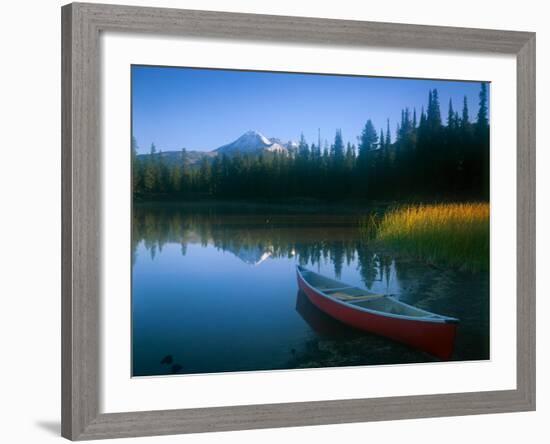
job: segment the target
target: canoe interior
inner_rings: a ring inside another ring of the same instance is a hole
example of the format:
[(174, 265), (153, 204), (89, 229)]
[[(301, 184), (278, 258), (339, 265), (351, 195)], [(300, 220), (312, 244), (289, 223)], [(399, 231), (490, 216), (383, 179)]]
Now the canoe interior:
[(322, 291), (330, 289), (335, 289), (347, 286), (345, 284), (339, 281), (331, 279), (306, 269), (300, 267), (300, 271), (304, 279), (312, 286)]
[(306, 269), (300, 267), (300, 272), (305, 281), (317, 290), (325, 294), (351, 305), (385, 313), (411, 317), (426, 318), (436, 319), (445, 317), (431, 313), (403, 303), (387, 295), (373, 293), (357, 287), (349, 286), (339, 281), (328, 278)]
[(401, 303), (390, 297), (382, 296), (371, 300), (361, 301), (352, 304), (362, 307), (386, 313), (406, 316), (427, 318), (425, 317), (432, 317), (437, 318), (441, 316), (428, 314), (424, 311), (408, 305)]

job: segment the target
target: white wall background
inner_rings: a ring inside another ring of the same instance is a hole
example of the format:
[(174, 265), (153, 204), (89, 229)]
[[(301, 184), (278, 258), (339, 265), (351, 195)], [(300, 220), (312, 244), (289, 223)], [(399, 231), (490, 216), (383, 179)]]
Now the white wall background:
[[(6, 2), (2, 5), (0, 89), (0, 261), (0, 407), (3, 420), (0, 435), (3, 442), (39, 443), (59, 441), (60, 387), (60, 8), (63, 2), (56, 0), (29, 0), (24, 2)], [(549, 207), (544, 191), (549, 189), (550, 176), (542, 174), (550, 159), (548, 154), (549, 138), (544, 126), (538, 124), (538, 191), (538, 323), (538, 412), (345, 425), (147, 438), (132, 441), (146, 443), (233, 443), (246, 444), (303, 441), (329, 442), (350, 440), (391, 443), (396, 442), (454, 443), (475, 442), (548, 442), (548, 433), (545, 421), (550, 419), (550, 393), (547, 375), (550, 370), (550, 359), (545, 352), (550, 329), (542, 314), (549, 311), (548, 285), (545, 281), (545, 249), (548, 245), (548, 235), (543, 230), (548, 223)], [(120, 1), (128, 4), (319, 17), (537, 31), (537, 52), (538, 102), (544, 104), (549, 98), (550, 64), (548, 58), (550, 47), (550, 31), (545, 3), (534, 0), (524, 0), (514, 6), (497, 1), (462, 0), (451, 3), (438, 0), (388, 0), (368, 3), (349, 0), (333, 2), (279, 0), (275, 1), (233, 0), (172, 0)], [(538, 122), (544, 122), (548, 117), (545, 105), (539, 107)]]

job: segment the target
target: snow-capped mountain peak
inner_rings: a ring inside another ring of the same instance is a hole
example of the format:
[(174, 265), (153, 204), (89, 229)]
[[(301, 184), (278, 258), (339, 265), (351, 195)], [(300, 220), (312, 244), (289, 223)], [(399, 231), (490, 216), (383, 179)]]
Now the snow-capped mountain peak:
[(270, 145), (271, 143), (269, 139), (267, 138), (262, 134), (254, 130), (249, 130), (240, 138), (248, 138), (253, 140), (255, 139), (259, 139), (262, 143), (266, 145)]
[(255, 154), (263, 151), (276, 152), (284, 152), (287, 150), (284, 146), (269, 139), (257, 131), (249, 130), (231, 143), (224, 145), (213, 151), (223, 154), (234, 154), (238, 152), (242, 154)]

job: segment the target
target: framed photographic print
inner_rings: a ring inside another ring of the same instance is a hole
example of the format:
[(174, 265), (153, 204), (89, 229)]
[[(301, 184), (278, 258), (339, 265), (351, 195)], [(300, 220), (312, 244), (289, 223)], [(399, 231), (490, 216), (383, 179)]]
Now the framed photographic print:
[(63, 7), (63, 149), (62, 435), (73, 440), (533, 410), (535, 404), (535, 38), (533, 33), (76, 3)]

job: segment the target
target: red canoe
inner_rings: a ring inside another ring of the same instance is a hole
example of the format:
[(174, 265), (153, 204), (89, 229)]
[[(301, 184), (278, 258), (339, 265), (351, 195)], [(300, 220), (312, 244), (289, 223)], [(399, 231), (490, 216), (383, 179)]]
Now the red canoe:
[(429, 353), (443, 360), (449, 360), (452, 355), (458, 319), (431, 313), (401, 302), (392, 296), (372, 293), (357, 287), (348, 286), (343, 283), (323, 276), (297, 265), (297, 276), (299, 288), (305, 293), (310, 301), (318, 308), (337, 320), (353, 327), (393, 339)]

